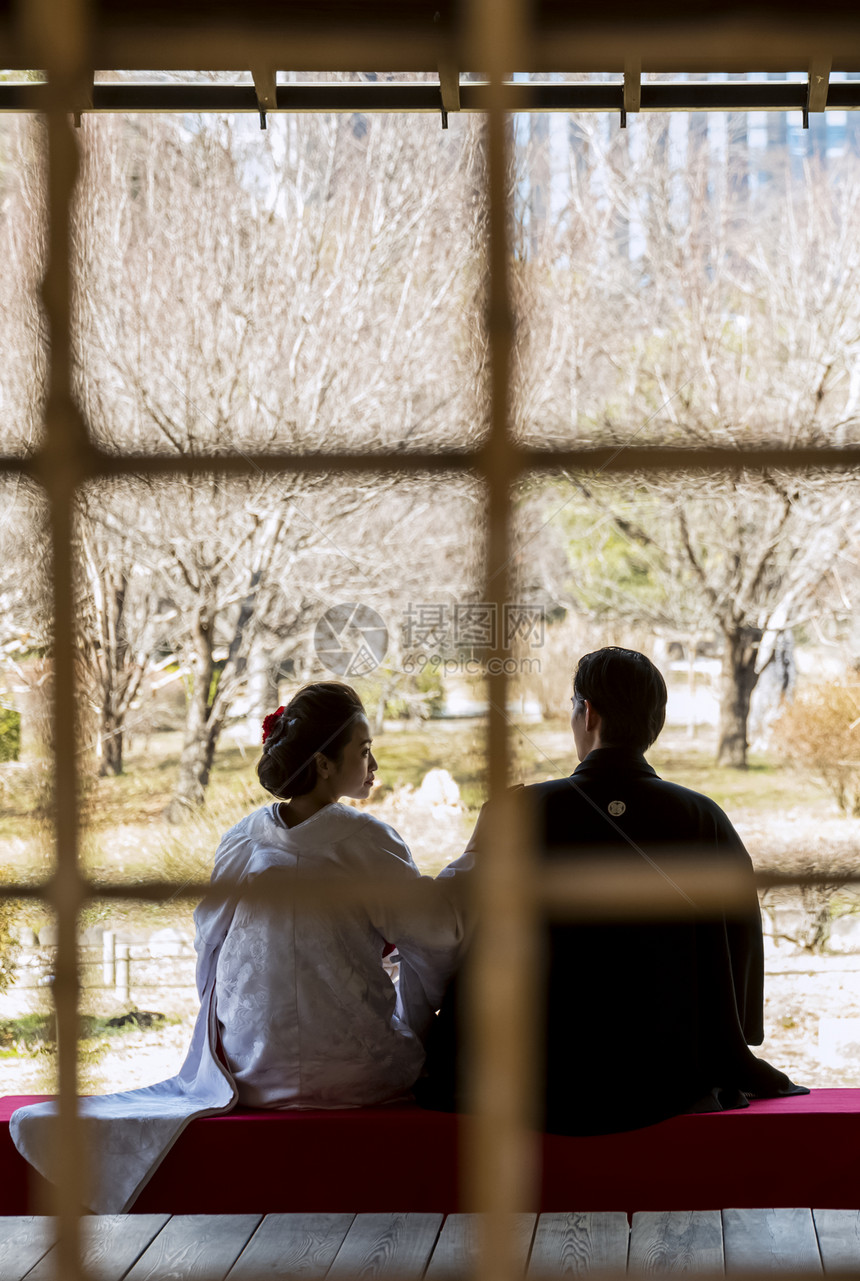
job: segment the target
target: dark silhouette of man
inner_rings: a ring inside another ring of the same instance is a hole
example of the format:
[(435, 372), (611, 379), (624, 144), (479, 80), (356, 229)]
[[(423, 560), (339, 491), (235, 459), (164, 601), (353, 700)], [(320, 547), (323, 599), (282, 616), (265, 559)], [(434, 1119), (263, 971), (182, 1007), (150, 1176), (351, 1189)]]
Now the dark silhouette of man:
[[(542, 1007), (543, 1124), (549, 1132), (595, 1134), (638, 1128), (686, 1111), (712, 1111), (747, 1106), (747, 1098), (809, 1093), (748, 1049), (763, 1040), (763, 955), (761, 921), (749, 855), (722, 809), (707, 797), (659, 778), (643, 755), (664, 727), (667, 687), (658, 669), (640, 652), (611, 647), (583, 656), (574, 674), (571, 725), (580, 763), (571, 776), (523, 789), (543, 858), (600, 865), (667, 893), (673, 909), (650, 919), (546, 920), (544, 929)], [(415, 1094), (426, 1107), (460, 1111), (459, 976), (455, 976), (428, 1039), (427, 1066)], [(740, 890), (731, 910), (697, 905), (694, 871), (715, 863)], [(456, 876), (468, 875), (469, 855), (458, 862)]]

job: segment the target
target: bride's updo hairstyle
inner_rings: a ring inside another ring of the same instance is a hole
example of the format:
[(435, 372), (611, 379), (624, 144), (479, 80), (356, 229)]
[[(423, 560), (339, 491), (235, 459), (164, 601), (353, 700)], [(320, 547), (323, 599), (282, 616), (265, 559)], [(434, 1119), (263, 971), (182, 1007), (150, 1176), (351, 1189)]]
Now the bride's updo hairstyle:
[(264, 720), (264, 748), (256, 771), (262, 786), (280, 800), (304, 795), (312, 791), (317, 781), (316, 753), (321, 753), (337, 764), (352, 736), (355, 722), (366, 713), (358, 695), (350, 686), (336, 682), (316, 682), (303, 687), (284, 707)]

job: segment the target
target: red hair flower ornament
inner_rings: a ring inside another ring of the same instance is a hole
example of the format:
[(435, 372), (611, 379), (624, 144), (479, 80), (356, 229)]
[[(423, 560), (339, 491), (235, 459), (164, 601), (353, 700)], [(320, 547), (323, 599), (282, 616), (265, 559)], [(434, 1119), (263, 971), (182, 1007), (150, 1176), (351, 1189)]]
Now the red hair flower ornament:
[(265, 743), (270, 735), (273, 731), (277, 720), (284, 710), (284, 706), (280, 706), (275, 712), (268, 715), (264, 718), (262, 726), (262, 742)]

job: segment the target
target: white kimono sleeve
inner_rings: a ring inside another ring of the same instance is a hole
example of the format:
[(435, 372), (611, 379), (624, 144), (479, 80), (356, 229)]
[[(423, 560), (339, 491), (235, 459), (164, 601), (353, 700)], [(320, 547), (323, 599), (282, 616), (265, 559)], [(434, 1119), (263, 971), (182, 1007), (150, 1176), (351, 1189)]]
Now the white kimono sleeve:
[[(235, 1083), (217, 1055), (217, 1020), (215, 1002), (215, 973), (218, 954), (232, 920), (242, 883), (256, 854), (240, 827), (229, 832), (219, 844), (212, 876), (212, 889), (195, 912), (198, 991), (201, 1003), (188, 1053), (179, 1073), (168, 1080), (134, 1090), (80, 1099), (78, 1106), (89, 1157), (88, 1180), (80, 1195), (85, 1204), (99, 1214), (126, 1213), (187, 1125), (194, 1118), (229, 1111), (238, 1099)], [(12, 1115), (9, 1132), (19, 1152), (48, 1180), (54, 1176), (54, 1144), (57, 1104), (52, 1101), (22, 1107)]]
[(462, 923), (459, 915), (436, 881), (419, 873), (408, 848), (396, 832), (384, 824), (374, 821), (372, 836), (375, 848), (367, 876), (397, 885), (399, 893), (390, 900), (384, 895), (375, 896), (371, 885), (367, 906), (372, 924), (387, 941), (396, 945), (400, 956), (397, 1014), (423, 1039), (441, 1002), (447, 985), (459, 962), (463, 939)]

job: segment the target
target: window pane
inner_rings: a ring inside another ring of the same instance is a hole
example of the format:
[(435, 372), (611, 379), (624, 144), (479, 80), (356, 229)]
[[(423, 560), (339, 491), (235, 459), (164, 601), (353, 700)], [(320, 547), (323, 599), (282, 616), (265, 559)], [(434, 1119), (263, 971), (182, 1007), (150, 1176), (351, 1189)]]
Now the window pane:
[(402, 834), (420, 868), (434, 873), (461, 853), (485, 793), (483, 663), (490, 640), (479, 582), (483, 501), (476, 482), (460, 477), (361, 476), (352, 479), (272, 477), (230, 483), (203, 474), (190, 481), (122, 481), (85, 488), (76, 526), (80, 557), (79, 642), (87, 707), (91, 710), (81, 761), (85, 781), (83, 855), (90, 876), (127, 885), (159, 877), (176, 883), (176, 896), (163, 906), (108, 902), (91, 905), (81, 923), (85, 1081), (97, 1090), (120, 1088), (169, 1075), (179, 1064), (196, 1010), (192, 908), (181, 887), (208, 880), (220, 838), (245, 815), (273, 800), (256, 779), (263, 719), (310, 680), (342, 680), (355, 686), (367, 707), (379, 772), (367, 808)]
[(519, 432), (533, 444), (597, 443), (743, 446), (768, 441), (787, 444), (846, 444), (857, 440), (860, 385), (854, 339), (860, 318), (856, 281), (860, 265), (857, 230), (860, 166), (855, 145), (832, 155), (829, 116), (803, 135), (802, 152), (780, 128), (784, 114), (733, 113), (720, 115), (654, 115), (631, 118), (623, 131), (614, 118), (581, 115), (520, 118), (517, 125), (516, 276), (522, 320), (518, 333), (520, 369)]
[(485, 355), (479, 316), (482, 275), (479, 249), (481, 153), (476, 120), (459, 117), (445, 133), (436, 118), (393, 115), (272, 116), (264, 133), (255, 118), (145, 116), (87, 118), (84, 139), (86, 158), (76, 219), (81, 403), (96, 439), (108, 449), (171, 452), (433, 447), (472, 443), (481, 432), (480, 377)]
[(0, 260), (4, 265), (0, 277), (0, 335), (2, 339), (3, 360), (0, 369), (0, 453), (26, 455), (41, 442), (46, 370), (46, 333), (39, 292), (44, 267), (46, 244), (46, 220), (44, 178), (44, 130), (37, 117), (4, 113), (0, 117)]
[[(48, 602), (44, 503), (35, 487), (17, 478), (0, 479), (0, 786), (0, 893), (11, 883), (37, 884), (50, 873), (52, 857), (51, 807), (52, 793), (52, 764), (50, 755), (51, 631)], [(0, 897), (0, 1083), (5, 1094), (48, 1092), (54, 1088), (54, 1026), (51, 997), (56, 932), (51, 913), (36, 900)]]
[(806, 1085), (856, 1085), (854, 1042), (860, 1014), (854, 970), (860, 947), (860, 899), (843, 878), (855, 870), (852, 850), (860, 767), (854, 738), (860, 701), (856, 675), (856, 628), (852, 606), (858, 486), (852, 477), (799, 477), (773, 473), (764, 478), (640, 476), (624, 481), (591, 476), (537, 478), (522, 491), (517, 520), (518, 572), (545, 592), (548, 622), (539, 670), (523, 679), (525, 708), (532, 702), (536, 720), (518, 731), (540, 754), (540, 766), (523, 779), (529, 782), (570, 773), (577, 761), (569, 726), (573, 671), (582, 654), (613, 644), (644, 651), (664, 674), (668, 687), (667, 724), (647, 756), (661, 776), (709, 795), (725, 809), (760, 872), (828, 874), (826, 885), (762, 892), (766, 969), (766, 1058)]

